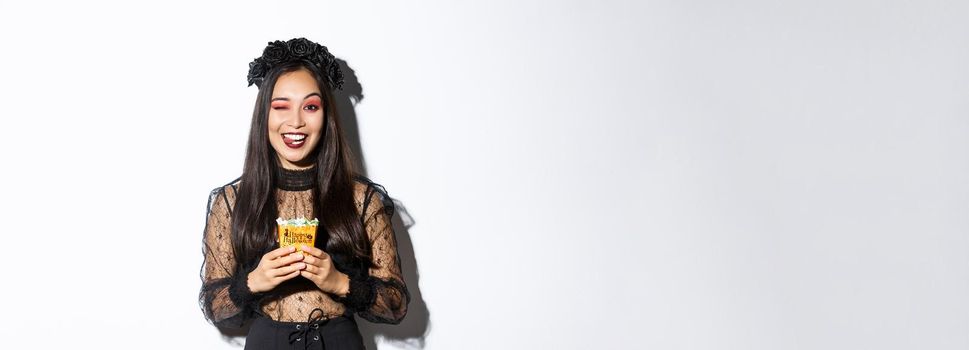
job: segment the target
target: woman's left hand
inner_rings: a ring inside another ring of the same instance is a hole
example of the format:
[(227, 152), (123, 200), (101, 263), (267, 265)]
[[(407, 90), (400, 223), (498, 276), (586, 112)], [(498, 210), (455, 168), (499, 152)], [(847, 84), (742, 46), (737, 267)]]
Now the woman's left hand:
[(349, 277), (345, 274), (336, 269), (329, 254), (315, 247), (302, 245), (302, 250), (305, 254), (302, 262), (306, 264), (305, 269), (300, 271), (300, 275), (310, 280), (319, 288), (325, 292), (340, 295), (345, 295), (349, 285)]

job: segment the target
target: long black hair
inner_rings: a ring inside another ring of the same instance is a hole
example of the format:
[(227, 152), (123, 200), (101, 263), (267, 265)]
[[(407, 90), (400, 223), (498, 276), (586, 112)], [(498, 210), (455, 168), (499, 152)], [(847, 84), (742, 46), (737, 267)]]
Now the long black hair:
[[(266, 74), (257, 95), (250, 130), (243, 172), (239, 184), (235, 208), (232, 212), (232, 233), (233, 251), (237, 261), (236, 272), (246, 272), (256, 266), (264, 254), (275, 248), (276, 244), (274, 232), (278, 209), (275, 201), (277, 174), (277, 167), (281, 166), (277, 155), (268, 138), (268, 116), (275, 83), (282, 74), (302, 69), (310, 71), (317, 83), (322, 95), (324, 123), (320, 141), (308, 157), (315, 157), (316, 181), (313, 198), (315, 212), (320, 221), (316, 245), (330, 254), (339, 254), (366, 268), (373, 267), (371, 248), (354, 200), (353, 177), (355, 173), (351, 151), (345, 141), (337, 113), (333, 93), (322, 73), (311, 64), (297, 61), (278, 65)], [(343, 259), (333, 259), (338, 262)]]

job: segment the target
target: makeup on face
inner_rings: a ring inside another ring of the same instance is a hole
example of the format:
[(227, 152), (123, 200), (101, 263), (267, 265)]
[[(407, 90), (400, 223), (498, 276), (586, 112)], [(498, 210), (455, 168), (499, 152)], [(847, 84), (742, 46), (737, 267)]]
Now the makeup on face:
[(325, 113), (321, 92), (316, 81), (310, 72), (306, 70), (298, 70), (280, 76), (274, 87), (274, 96), (270, 101), (268, 123), (269, 140), (284, 166), (299, 167), (305, 166), (311, 149), (317, 147), (320, 142)]
[[(291, 149), (299, 149), (304, 145), (308, 134), (301, 132), (285, 132), (280, 135), (282, 135), (284, 144)], [(306, 96), (303, 101), (301, 109), (302, 109), (301, 113), (320, 113), (321, 107), (321, 102), (320, 95), (314, 92)], [(271, 109), (284, 111), (289, 109), (291, 103), (288, 97), (273, 98)]]
[[(314, 92), (304, 97), (302, 107), (305, 112), (312, 113), (320, 111), (321, 107), (321, 98), (319, 93)], [(271, 104), (271, 108), (275, 110), (288, 110), (290, 107), (290, 98), (286, 97), (277, 97), (272, 99)]]

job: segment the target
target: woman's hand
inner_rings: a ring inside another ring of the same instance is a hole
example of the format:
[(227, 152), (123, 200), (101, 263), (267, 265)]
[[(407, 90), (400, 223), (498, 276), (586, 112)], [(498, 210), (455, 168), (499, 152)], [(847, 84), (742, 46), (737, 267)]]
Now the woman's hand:
[(313, 282), (319, 288), (325, 292), (342, 296), (347, 294), (349, 287), (349, 277), (336, 269), (329, 254), (315, 247), (311, 247), (303, 245), (301, 249), (308, 254), (304, 257), (303, 261), (306, 265), (305, 269), (299, 271), (299, 274)]
[(281, 283), (297, 276), (306, 267), (306, 263), (300, 261), (304, 259), (304, 254), (300, 253), (295, 253), (295, 247), (288, 246), (278, 248), (264, 255), (255, 269), (249, 273), (247, 282), (250, 290), (255, 293), (269, 291), (273, 289)]

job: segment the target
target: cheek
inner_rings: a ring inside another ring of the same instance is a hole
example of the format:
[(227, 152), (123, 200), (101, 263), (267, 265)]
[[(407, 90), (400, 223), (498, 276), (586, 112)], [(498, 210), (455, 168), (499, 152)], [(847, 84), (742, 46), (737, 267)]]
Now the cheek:
[(315, 137), (316, 141), (318, 142), (322, 137), (322, 120), (314, 120), (312, 123), (307, 125), (310, 129)]
[(282, 138), (279, 134), (279, 129), (282, 124), (280, 118), (274, 117), (271, 113), (267, 121), (267, 128), (268, 138), (271, 145), (278, 150), (280, 149), (283, 144)]
[(282, 119), (278, 114), (271, 112), (270, 112), (268, 116), (267, 122), (269, 131), (274, 131), (279, 130), (283, 120)]

